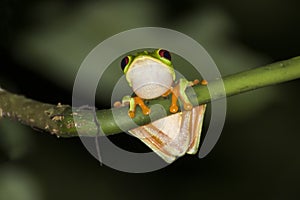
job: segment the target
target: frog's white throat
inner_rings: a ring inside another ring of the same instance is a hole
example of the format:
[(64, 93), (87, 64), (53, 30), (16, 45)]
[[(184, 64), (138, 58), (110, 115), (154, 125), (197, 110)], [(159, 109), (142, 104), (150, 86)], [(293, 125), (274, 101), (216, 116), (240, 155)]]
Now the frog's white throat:
[(171, 88), (173, 81), (173, 73), (171, 69), (163, 64), (151, 59), (141, 60), (134, 63), (128, 71), (126, 75), (126, 78), (131, 85), (133, 90), (136, 94), (138, 96), (144, 99), (152, 99), (156, 98), (160, 96), (166, 92)]

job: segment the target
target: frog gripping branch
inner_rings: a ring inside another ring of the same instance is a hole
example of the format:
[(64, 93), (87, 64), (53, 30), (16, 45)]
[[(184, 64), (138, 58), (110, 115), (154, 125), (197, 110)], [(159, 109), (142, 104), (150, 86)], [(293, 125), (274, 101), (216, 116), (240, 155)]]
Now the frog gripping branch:
[[(199, 80), (189, 81), (183, 78), (175, 82), (176, 76), (171, 60), (171, 55), (167, 50), (159, 49), (152, 52), (145, 51), (136, 54), (135, 56), (129, 55), (122, 59), (121, 63), (121, 67), (125, 74), (128, 82), (136, 96), (135, 97), (125, 96), (122, 101), (121, 105), (125, 105), (129, 104), (128, 114), (130, 118), (134, 118), (137, 104), (141, 108), (144, 115), (149, 115), (152, 110), (145, 105), (144, 100), (154, 99), (162, 96), (165, 97), (171, 94), (172, 96), (171, 105), (169, 109), (171, 113), (177, 113), (163, 118), (146, 125), (133, 129), (129, 131), (133, 136), (137, 137), (168, 163), (172, 162), (177, 158), (184, 155), (186, 153), (191, 154), (195, 154), (198, 149), (206, 105), (202, 105), (193, 107), (185, 92), (186, 88), (199, 83)], [(182, 102), (184, 110), (178, 114), (177, 100), (179, 99)], [(207, 81), (202, 81), (201, 84), (207, 84)], [(114, 105), (120, 106), (120, 102)]]
[[(55, 105), (37, 101), (20, 95), (15, 94), (0, 88), (0, 118), (12, 119), (31, 127), (37, 130), (41, 130), (45, 133), (49, 133), (61, 138), (82, 136), (89, 137), (94, 137), (99, 133), (95, 121), (95, 114), (86, 115), (86, 113), (90, 114), (90, 110), (86, 111), (67, 105), (63, 105), (59, 103)], [(205, 110), (205, 105), (193, 107), (191, 111), (182, 109), (183, 111), (153, 122), (150, 124), (136, 128), (129, 120), (124, 120), (126, 125), (132, 134), (139, 138), (159, 155), (164, 158), (167, 162), (171, 162), (180, 156), (186, 153), (196, 153), (198, 148), (203, 118)], [(236, 95), (261, 88), (294, 80), (300, 79), (300, 56), (296, 57), (240, 72), (222, 78), (225, 87), (226, 97)], [(112, 109), (98, 110), (96, 114), (103, 132), (106, 136), (122, 132), (112, 113)], [(203, 104), (223, 98), (225, 96), (219, 95), (217, 90), (215, 93), (216, 98), (212, 99), (210, 95), (207, 87), (197, 87), (195, 90), (198, 104)], [(162, 96), (167, 96), (171, 88), (175, 89), (176, 85), (173, 78), (171, 86)], [(136, 121), (141, 124), (150, 123), (149, 119), (138, 118)], [(123, 115), (123, 111), (127, 108), (116, 109), (118, 113), (122, 113), (121, 119), (127, 118), (127, 114)], [(161, 105), (166, 106), (167, 99), (161, 99), (157, 101)], [(122, 101), (130, 103), (131, 97), (126, 95)], [(127, 65), (128, 60), (122, 66), (128, 70), (132, 64)], [(80, 118), (80, 123), (76, 123), (74, 119), (78, 114)], [(211, 80), (209, 85), (213, 85), (219, 80)], [(123, 105), (119, 102), (114, 105), (117, 107)], [(199, 81), (193, 81), (190, 85), (197, 84)], [(201, 83), (205, 85), (207, 83), (204, 79)], [(136, 57), (130, 56), (132, 62)], [(156, 61), (159, 63), (160, 59), (156, 57)], [(188, 95), (193, 90), (187, 90)], [(80, 133), (76, 124), (80, 126)], [(150, 57), (151, 53), (145, 53)], [(79, 111), (83, 111), (82, 115)], [(80, 117), (84, 115), (88, 117)], [(166, 65), (161, 65), (162, 68)], [(136, 102), (132, 100), (132, 103)]]

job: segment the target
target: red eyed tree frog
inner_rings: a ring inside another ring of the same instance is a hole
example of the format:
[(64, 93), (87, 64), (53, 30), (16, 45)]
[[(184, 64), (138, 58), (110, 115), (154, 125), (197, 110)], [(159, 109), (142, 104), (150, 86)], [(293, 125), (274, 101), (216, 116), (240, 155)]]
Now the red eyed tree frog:
[[(199, 83), (198, 80), (191, 81), (181, 78), (176, 82), (175, 72), (171, 60), (171, 54), (166, 50), (162, 49), (158, 49), (152, 52), (144, 51), (133, 55), (129, 55), (123, 58), (121, 62), (121, 67), (126, 76), (126, 79), (136, 95), (135, 97), (125, 96), (121, 103), (116, 101), (115, 107), (123, 106), (129, 103), (129, 109), (128, 113), (129, 117), (134, 118), (137, 104), (141, 107), (143, 114), (148, 115), (151, 111), (149, 107), (145, 105), (144, 100), (154, 99), (162, 96), (165, 97), (171, 94), (172, 96), (171, 105), (169, 109), (171, 113), (176, 113), (143, 126), (138, 127), (129, 131), (133, 135), (137, 137), (168, 163), (173, 162), (176, 158), (181, 156), (186, 153), (191, 154), (195, 154), (198, 149), (203, 121), (206, 105), (202, 105), (193, 107), (185, 92), (186, 88)], [(184, 110), (181, 112), (177, 113), (178, 109), (177, 102), (178, 98), (182, 101)], [(208, 84), (204, 79), (201, 84)]]

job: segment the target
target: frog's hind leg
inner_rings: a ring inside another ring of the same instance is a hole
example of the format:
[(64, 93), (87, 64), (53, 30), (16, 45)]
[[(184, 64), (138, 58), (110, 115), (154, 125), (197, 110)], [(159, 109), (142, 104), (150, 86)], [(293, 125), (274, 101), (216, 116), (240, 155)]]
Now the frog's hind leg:
[(174, 98), (174, 100), (178, 98), (182, 101), (184, 108), (184, 110), (191, 110), (193, 106), (192, 105), (185, 92), (185, 91), (188, 86), (192, 86), (194, 83), (189, 81), (185, 79), (180, 79), (178, 84), (174, 87), (173, 92), (172, 101)]
[(180, 79), (178, 84), (173, 88), (172, 89), (172, 103), (170, 107), (170, 112), (175, 113), (178, 111), (177, 101), (178, 97), (183, 103), (184, 109), (187, 110), (192, 110), (193, 106), (187, 96), (185, 92), (185, 91), (187, 87), (191, 87), (200, 83), (202, 85), (207, 85), (207, 81), (206, 80), (202, 80), (201, 82), (197, 79), (196, 79), (193, 81), (189, 81), (185, 79), (181, 78), (183, 79)]

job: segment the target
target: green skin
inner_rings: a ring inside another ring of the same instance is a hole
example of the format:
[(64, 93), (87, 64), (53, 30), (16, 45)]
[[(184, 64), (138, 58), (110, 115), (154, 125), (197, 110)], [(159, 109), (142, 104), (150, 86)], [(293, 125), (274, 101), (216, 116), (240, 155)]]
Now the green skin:
[[(192, 108), (191, 104), (188, 98), (185, 93), (186, 87), (194, 85), (194, 83), (183, 78), (180, 78), (178, 82), (175, 85), (175, 78), (176, 78), (174, 69), (171, 61), (165, 58), (160, 56), (159, 53), (160, 49), (150, 52), (146, 51), (140, 52), (135, 55), (128, 55), (129, 61), (125, 68), (124, 69), (124, 74), (126, 75), (129, 69), (138, 61), (139, 61), (139, 64), (144, 61), (150, 59), (159, 63), (161, 67), (167, 67), (169, 70), (173, 78), (173, 85), (179, 86), (179, 93), (178, 95), (183, 102), (191, 108), (187, 110), (189, 110)], [(129, 111), (130, 111), (134, 112), (135, 108), (135, 102), (134, 98), (129, 96), (125, 96), (122, 100), (122, 104), (124, 105), (129, 103)], [(130, 80), (126, 77), (127, 81), (130, 87), (131, 86), (132, 88), (131, 80)], [(168, 89), (173, 89), (173, 86)], [(154, 89), (153, 93), (157, 92)], [(131, 77), (132, 80), (135, 77)], [(185, 108), (187, 111), (186, 107)], [(170, 110), (172, 113), (171, 109)]]

